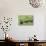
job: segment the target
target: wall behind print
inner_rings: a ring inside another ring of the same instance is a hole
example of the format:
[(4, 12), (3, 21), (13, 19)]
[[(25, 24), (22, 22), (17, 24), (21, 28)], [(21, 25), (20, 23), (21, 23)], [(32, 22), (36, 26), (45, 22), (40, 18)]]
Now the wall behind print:
[[(38, 39), (40, 40), (45, 39), (44, 36), (44, 31), (45, 31), (44, 27), (45, 27), (44, 23), (45, 23), (44, 19), (44, 15), (46, 15), (45, 11), (46, 13), (46, 8), (41, 8), (43, 7), (37, 8), (32, 8), (29, 4), (28, 0), (0, 0), (0, 15), (1, 17), (5, 16), (8, 17), (6, 16), (11, 17), (13, 17), (12, 27), (11, 28), (9, 32), (8, 30), (9, 33), (13, 35), (13, 37), (16, 37), (16, 39), (21, 40), (26, 40), (30, 37), (31, 37), (35, 34), (36, 34)], [(18, 23), (18, 15), (33, 15), (34, 17), (34, 25), (32, 26), (19, 26)], [(0, 40), (1, 39), (3, 38), (4, 39), (2, 36), (0, 36)], [(0, 35), (1, 35), (2, 35), (2, 31), (0, 31), (1, 32)], [(0, 19), (1, 19), (1, 18), (0, 17)]]

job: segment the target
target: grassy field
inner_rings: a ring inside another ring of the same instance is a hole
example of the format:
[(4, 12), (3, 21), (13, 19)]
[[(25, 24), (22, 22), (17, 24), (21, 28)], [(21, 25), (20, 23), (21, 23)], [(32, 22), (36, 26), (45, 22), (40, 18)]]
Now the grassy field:
[(33, 25), (33, 16), (30, 15), (26, 16), (28, 15), (24, 16), (25, 15), (21, 16), (23, 15), (19, 16), (18, 15), (19, 25)]

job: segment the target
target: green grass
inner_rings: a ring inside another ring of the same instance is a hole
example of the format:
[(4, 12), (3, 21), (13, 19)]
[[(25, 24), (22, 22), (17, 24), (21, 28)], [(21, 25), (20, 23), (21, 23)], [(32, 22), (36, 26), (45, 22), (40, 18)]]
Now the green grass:
[(19, 18), (18, 19), (19, 23), (18, 21), (19, 25), (33, 25), (33, 16), (29, 15), (23, 16), (25, 15), (21, 15), (17, 17)]

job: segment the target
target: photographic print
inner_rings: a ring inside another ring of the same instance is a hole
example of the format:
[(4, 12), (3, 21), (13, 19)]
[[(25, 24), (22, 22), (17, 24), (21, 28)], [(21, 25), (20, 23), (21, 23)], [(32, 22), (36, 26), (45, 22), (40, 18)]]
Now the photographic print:
[(19, 16), (18, 17), (18, 24), (21, 25), (33, 25), (33, 16), (31, 15), (21, 15)]

